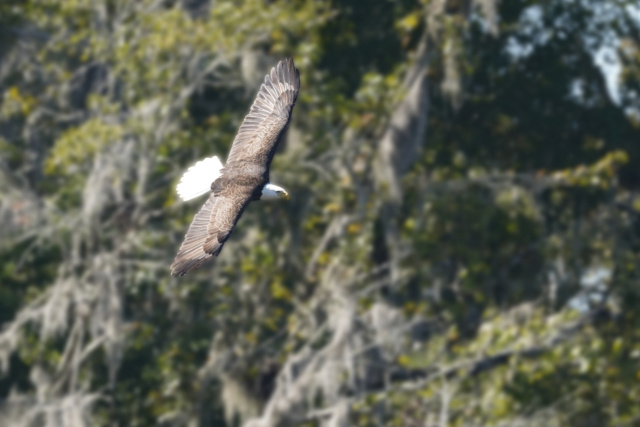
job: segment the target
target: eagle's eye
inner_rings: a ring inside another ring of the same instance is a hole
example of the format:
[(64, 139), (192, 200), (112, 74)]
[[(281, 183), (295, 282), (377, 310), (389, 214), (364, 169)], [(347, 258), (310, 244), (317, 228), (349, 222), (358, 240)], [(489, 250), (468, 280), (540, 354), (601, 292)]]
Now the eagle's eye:
[(289, 196), (287, 192), (283, 190), (279, 190), (276, 192), (277, 196), (277, 197), (282, 198), (286, 200), (289, 200)]

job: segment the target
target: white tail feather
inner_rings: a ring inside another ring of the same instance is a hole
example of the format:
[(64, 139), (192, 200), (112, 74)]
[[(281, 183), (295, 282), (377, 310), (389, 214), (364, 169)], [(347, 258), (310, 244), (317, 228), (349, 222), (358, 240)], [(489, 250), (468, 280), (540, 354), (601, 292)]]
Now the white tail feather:
[(221, 169), (224, 167), (216, 155), (199, 161), (185, 172), (176, 188), (178, 194), (181, 199), (185, 201), (195, 198), (210, 191), (211, 183), (217, 179), (221, 174)]

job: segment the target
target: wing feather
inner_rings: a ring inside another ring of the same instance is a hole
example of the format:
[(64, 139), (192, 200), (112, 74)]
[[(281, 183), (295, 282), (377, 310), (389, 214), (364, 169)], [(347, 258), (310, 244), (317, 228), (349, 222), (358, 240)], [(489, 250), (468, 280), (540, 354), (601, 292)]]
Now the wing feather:
[[(232, 145), (227, 161), (226, 167), (231, 168), (236, 164), (240, 164), (246, 162), (263, 163), (268, 167), (281, 135), (288, 125), (300, 86), (299, 72), (294, 65), (293, 60), (289, 58), (281, 61), (267, 74), (248, 115), (246, 116)], [(256, 144), (260, 145), (259, 149), (254, 146)]]
[(236, 225), (240, 217), (248, 205), (251, 201), (251, 194), (237, 191), (230, 191), (225, 193), (231, 195), (218, 197), (214, 206), (207, 228), (207, 237), (204, 243), (203, 248), (204, 252), (210, 254), (217, 256)]
[(186, 234), (185, 238), (171, 267), (171, 274), (174, 276), (184, 276), (189, 270), (198, 268), (203, 263), (213, 256), (205, 252), (203, 246), (208, 236), (207, 231), (216, 197), (212, 193), (201, 209), (195, 216)]
[(191, 270), (199, 267), (210, 258), (219, 254), (224, 244), (230, 235), (246, 207), (251, 201), (251, 193), (228, 191), (218, 196), (212, 193), (207, 201), (195, 217), (191, 224), (175, 259), (171, 266), (171, 275), (176, 276), (183, 276)]

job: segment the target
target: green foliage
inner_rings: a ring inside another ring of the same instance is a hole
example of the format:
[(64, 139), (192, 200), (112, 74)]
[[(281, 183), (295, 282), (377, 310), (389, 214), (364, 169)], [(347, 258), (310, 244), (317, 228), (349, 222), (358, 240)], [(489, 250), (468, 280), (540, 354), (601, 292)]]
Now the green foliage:
[[(46, 0), (0, 3), (0, 219), (8, 226), (0, 229), (0, 362), (0, 400), (14, 392), (40, 398), (39, 407), (54, 408), (68, 396), (95, 393), (100, 397), (87, 413), (92, 425), (228, 425), (230, 407), (244, 420), (259, 413), (274, 395), (277, 374), (306, 353), (328, 358), (325, 365), (312, 365), (321, 373), (300, 406), (309, 410), (297, 425), (317, 425), (314, 411), (336, 404), (326, 385), (348, 404), (351, 425), (634, 425), (640, 417), (640, 351), (639, 340), (640, 218), (638, 120), (640, 69), (637, 29), (625, 2), (500, 1), (494, 32), (485, 2), (480, 11), (454, 2), (385, 1), (363, 7), (358, 1), (213, 1), (199, 8), (180, 1)], [(252, 203), (217, 262), (178, 280), (168, 277), (168, 266), (198, 205), (178, 203), (173, 189), (182, 172), (199, 157), (226, 154), (263, 74), (282, 56), (293, 56), (301, 72), (302, 88), (289, 135), (272, 166), (272, 179), (289, 189), (291, 203)], [(382, 137), (409, 91), (404, 76), (413, 69), (419, 42), (427, 32), (428, 62), (420, 71), (429, 84), (426, 143), (401, 181), (402, 198), (396, 218), (386, 218), (375, 165)], [(620, 103), (614, 102), (592, 54), (612, 41), (619, 40), (622, 65)], [(381, 326), (376, 312), (386, 306), (403, 327)], [(389, 272), (395, 256), (392, 242), (399, 248), (398, 277)], [(398, 242), (388, 241), (388, 222), (399, 229)], [(327, 375), (323, 368), (345, 362), (347, 367)]]

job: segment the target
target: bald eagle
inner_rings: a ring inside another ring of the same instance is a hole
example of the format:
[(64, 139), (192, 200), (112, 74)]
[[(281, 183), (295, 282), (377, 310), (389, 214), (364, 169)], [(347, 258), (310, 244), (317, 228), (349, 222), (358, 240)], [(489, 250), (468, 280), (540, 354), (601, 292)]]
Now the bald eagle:
[(176, 189), (182, 200), (189, 200), (209, 192), (209, 196), (203, 207), (195, 216), (174, 261), (171, 266), (171, 275), (182, 276), (191, 270), (198, 268), (209, 259), (219, 254), (243, 212), (250, 202), (265, 199), (283, 198), (288, 200), (289, 196), (284, 189), (269, 182), (269, 168), (277, 147), (287, 129), (300, 86), (299, 74), (291, 58), (279, 62), (267, 75), (248, 114), (245, 118), (234, 140), (224, 167), (216, 156), (199, 161), (183, 175)]

